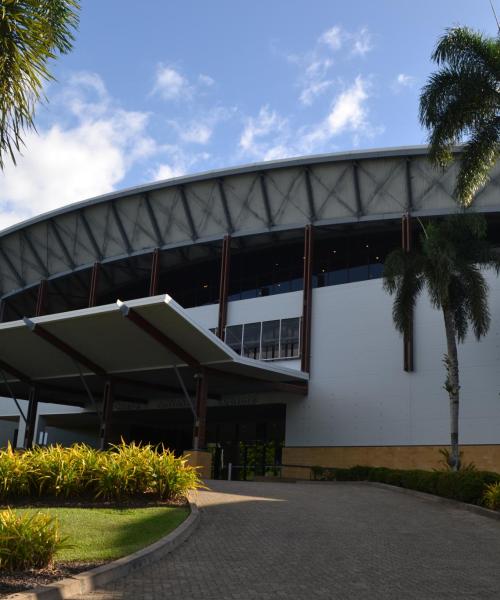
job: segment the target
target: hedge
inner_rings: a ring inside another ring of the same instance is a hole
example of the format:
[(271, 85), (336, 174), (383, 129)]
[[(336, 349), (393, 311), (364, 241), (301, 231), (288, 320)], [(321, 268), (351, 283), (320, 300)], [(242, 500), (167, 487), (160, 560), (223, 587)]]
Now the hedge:
[(500, 482), (500, 474), (492, 472), (467, 469), (458, 472), (448, 471), (401, 470), (377, 467), (362, 466), (358, 465), (350, 468), (334, 468), (312, 467), (312, 475), (314, 480), (325, 481), (368, 481), (379, 482), (436, 495), (478, 505), (484, 504), (484, 495), (488, 486)]
[(171, 451), (149, 445), (126, 444), (122, 443), (104, 451), (100, 451), (83, 444), (76, 444), (70, 447), (59, 446), (37, 447), (23, 452), (15, 451), (10, 447), (0, 451), (0, 501), (23, 498), (55, 497), (104, 500), (119, 500), (146, 495), (165, 500), (172, 500), (185, 496), (189, 490), (197, 488), (200, 484), (197, 469), (188, 465), (185, 459), (177, 457)]

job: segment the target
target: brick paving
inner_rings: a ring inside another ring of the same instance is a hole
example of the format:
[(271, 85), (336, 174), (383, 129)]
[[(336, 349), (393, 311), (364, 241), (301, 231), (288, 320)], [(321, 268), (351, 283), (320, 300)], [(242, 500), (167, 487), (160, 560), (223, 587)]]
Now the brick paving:
[(272, 599), (317, 600), (397, 600), (409, 599), (428, 600), (487, 600), (500, 598), (500, 522), (434, 502), (388, 490), (355, 483), (324, 484), (228, 482), (210, 482), (210, 490), (197, 493), (201, 513), (200, 525), (187, 542), (166, 558), (87, 596), (91, 600), (268, 600)]

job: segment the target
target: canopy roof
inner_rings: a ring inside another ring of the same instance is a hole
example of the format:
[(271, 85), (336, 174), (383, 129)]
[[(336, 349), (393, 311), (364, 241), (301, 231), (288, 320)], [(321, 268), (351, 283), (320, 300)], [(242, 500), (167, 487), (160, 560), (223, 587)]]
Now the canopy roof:
[(182, 394), (182, 384), (191, 392), (194, 388), (194, 378), (201, 369), (205, 369), (208, 379), (209, 395), (217, 397), (226, 394), (269, 391), (287, 391), (306, 393), (308, 375), (296, 370), (240, 356), (213, 334), (198, 324), (169, 295), (123, 302), (35, 318), (0, 324), (0, 368), (5, 373), (0, 382), (4, 394), (26, 399), (33, 384), (39, 389), (41, 400), (64, 404), (85, 404), (93, 394), (99, 399), (103, 388), (103, 382), (109, 379), (114, 382), (116, 399), (140, 401)]

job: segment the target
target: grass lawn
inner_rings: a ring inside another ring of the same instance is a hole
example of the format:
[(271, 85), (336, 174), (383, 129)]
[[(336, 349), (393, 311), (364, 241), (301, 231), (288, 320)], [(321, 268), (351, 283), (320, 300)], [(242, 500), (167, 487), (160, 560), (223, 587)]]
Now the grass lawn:
[[(148, 507), (144, 508), (45, 508), (37, 509), (58, 518), (62, 536), (68, 538), (66, 543), (72, 547), (60, 550), (56, 556), (56, 561), (98, 561), (115, 559), (133, 552), (152, 543), (167, 534), (181, 524), (189, 514), (189, 509), (185, 507)], [(37, 512), (33, 509), (16, 509), (16, 512)]]

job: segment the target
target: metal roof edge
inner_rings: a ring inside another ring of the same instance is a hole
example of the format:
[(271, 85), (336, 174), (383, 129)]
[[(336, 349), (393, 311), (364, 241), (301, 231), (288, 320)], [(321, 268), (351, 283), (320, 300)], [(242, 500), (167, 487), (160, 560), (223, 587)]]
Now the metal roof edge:
[[(211, 170), (203, 172), (131, 187), (75, 202), (41, 214), (8, 227), (0, 232), (1, 238), (36, 224), (67, 213), (76, 212), (85, 208), (118, 199), (146, 193), (161, 189), (205, 181), (254, 172), (335, 162), (383, 158), (426, 155), (428, 151), (428, 145), (412, 145), (414, 146), (390, 147), (302, 156), (263, 162), (251, 163), (221, 169)], [(458, 152), (461, 147), (456, 147), (453, 151)]]

